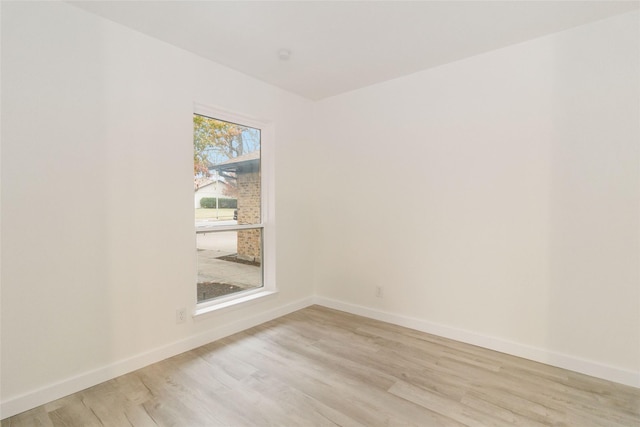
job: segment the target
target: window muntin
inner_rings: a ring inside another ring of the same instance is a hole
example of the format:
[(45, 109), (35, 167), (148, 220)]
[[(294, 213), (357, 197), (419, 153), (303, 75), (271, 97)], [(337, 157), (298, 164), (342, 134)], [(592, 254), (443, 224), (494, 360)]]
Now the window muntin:
[(194, 113), (194, 155), (195, 221), (198, 273), (196, 297), (198, 303), (204, 303), (246, 293), (264, 287), (263, 260), (262, 189), (261, 180), (261, 129), (255, 128)]

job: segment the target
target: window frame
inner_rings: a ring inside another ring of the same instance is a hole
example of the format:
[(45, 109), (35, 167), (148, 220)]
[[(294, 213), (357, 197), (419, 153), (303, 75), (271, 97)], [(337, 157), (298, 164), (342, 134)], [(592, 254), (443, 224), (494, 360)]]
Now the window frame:
[[(225, 296), (201, 302), (197, 302), (197, 278), (198, 272), (197, 259), (194, 260), (194, 279), (190, 288), (195, 303), (194, 318), (211, 312), (245, 303), (277, 293), (275, 270), (275, 236), (274, 161), (273, 126), (272, 122), (258, 119), (219, 108), (198, 103), (194, 103), (191, 121), (194, 115), (200, 115), (215, 119), (253, 128), (260, 130), (260, 176), (261, 220), (259, 224), (210, 226), (206, 229), (206, 233), (211, 233), (249, 229), (262, 229), (261, 247), (262, 287), (239, 292)], [(197, 250), (196, 239), (199, 231), (194, 225), (194, 254)]]

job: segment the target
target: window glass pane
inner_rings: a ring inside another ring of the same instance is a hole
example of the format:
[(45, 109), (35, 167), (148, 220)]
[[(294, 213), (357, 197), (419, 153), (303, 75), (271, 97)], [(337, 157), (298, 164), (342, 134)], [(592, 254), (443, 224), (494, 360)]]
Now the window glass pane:
[(213, 225), (218, 221), (238, 221), (233, 224), (252, 225), (261, 223), (261, 194), (260, 175), (261, 151), (260, 130), (195, 114), (194, 119), (194, 174), (196, 226)]
[(197, 301), (201, 302), (243, 291), (262, 287), (262, 229), (241, 230), (201, 233), (197, 233), (197, 256), (198, 268)]
[[(197, 303), (208, 301), (263, 286), (261, 207), (261, 130), (234, 123), (194, 114), (194, 194), (198, 273), (197, 288)], [(233, 228), (246, 225), (258, 227), (237, 230)], [(223, 226), (225, 231), (217, 231)]]

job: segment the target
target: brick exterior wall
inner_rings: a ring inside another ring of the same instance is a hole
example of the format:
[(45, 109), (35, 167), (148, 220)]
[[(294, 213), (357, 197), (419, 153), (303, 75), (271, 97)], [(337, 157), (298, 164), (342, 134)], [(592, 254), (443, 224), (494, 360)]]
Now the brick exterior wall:
[[(261, 196), (260, 173), (257, 167), (252, 168), (246, 166), (237, 170), (238, 206), (238, 224), (256, 224), (261, 222)], [(261, 230), (238, 230), (237, 245), (238, 257), (250, 261), (261, 262)]]

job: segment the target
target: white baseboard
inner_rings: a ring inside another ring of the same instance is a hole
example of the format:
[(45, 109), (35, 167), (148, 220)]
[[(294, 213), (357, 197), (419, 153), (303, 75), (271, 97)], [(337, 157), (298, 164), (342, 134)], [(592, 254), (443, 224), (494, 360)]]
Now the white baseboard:
[(633, 387), (640, 388), (640, 373), (622, 369), (577, 357), (506, 340), (452, 327), (392, 313), (318, 296), (313, 299), (315, 304), (409, 328), (466, 343), (512, 355), (611, 381)]
[(0, 419), (6, 418), (109, 380), (165, 359), (250, 328), (306, 307), (313, 304), (313, 297), (308, 297), (236, 322), (230, 323), (197, 335), (191, 336), (167, 345), (151, 350), (92, 371), (82, 373), (78, 375), (2, 402), (0, 406)]

